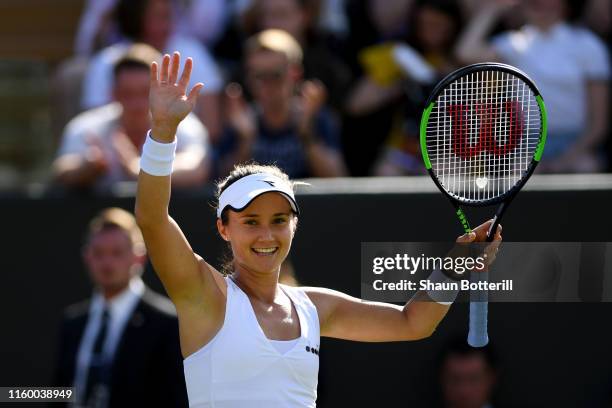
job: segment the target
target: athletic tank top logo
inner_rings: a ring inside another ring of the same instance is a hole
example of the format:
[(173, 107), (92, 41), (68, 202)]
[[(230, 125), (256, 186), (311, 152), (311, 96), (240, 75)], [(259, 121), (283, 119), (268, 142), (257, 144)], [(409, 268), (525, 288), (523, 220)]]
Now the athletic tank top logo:
[(319, 349), (314, 347), (309, 346), (305, 346), (305, 350), (308, 352), (309, 352), (318, 356), (319, 354)]

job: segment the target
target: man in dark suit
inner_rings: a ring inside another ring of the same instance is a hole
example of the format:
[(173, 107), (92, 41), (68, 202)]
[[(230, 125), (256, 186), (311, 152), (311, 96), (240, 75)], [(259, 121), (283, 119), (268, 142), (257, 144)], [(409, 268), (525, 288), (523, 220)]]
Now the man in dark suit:
[(175, 309), (169, 300), (146, 287), (140, 278), (145, 260), (145, 249), (141, 233), (132, 214), (118, 208), (111, 208), (103, 211), (90, 222), (83, 258), (95, 287), (94, 294), (90, 300), (68, 307), (62, 323), (56, 380), (57, 386), (75, 386), (76, 406), (90, 408), (121, 407), (188, 407), (178, 332), (178, 322)]

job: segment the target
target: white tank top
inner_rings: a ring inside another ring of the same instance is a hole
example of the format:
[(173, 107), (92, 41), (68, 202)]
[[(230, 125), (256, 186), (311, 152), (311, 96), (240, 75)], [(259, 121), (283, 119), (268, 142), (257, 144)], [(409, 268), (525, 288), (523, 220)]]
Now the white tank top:
[(296, 310), (300, 321), (301, 333), (294, 346), (284, 353), (279, 352), (265, 335), (258, 322), (251, 304), (247, 296), (230, 278), (226, 278), (227, 286), (226, 311), (223, 326), (210, 342), (184, 360), (184, 370), (190, 408), (241, 408), (250, 407), (275, 408), (316, 407), (317, 388), (319, 361), (320, 327), (316, 308), (304, 291), (299, 288), (279, 285), (291, 300)]

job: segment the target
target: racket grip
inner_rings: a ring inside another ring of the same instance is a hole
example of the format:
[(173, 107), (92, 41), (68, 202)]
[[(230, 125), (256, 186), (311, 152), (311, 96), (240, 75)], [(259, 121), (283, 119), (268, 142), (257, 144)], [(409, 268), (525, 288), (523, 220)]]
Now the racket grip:
[[(488, 344), (488, 331), (487, 327), (488, 323), (488, 290), (470, 290), (470, 306), (469, 323), (468, 344), (473, 347), (483, 347)], [(482, 272), (476, 273), (472, 272), (470, 275), (470, 279), (471, 283), (482, 281), (488, 282), (488, 272)]]
[(473, 347), (477, 348), (486, 346), (488, 343), (487, 322), (488, 310), (488, 302), (471, 302), (470, 305), (469, 328), (468, 339), (468, 344)]

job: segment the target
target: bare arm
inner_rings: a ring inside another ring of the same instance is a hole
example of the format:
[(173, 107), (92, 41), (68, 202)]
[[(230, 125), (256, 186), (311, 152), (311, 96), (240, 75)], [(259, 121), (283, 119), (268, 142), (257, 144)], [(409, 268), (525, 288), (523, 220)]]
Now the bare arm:
[(340, 152), (324, 144), (316, 131), (315, 123), (318, 115), (323, 108), (327, 99), (327, 91), (323, 83), (317, 80), (308, 80), (303, 83), (301, 89), (298, 101), (300, 109), (300, 114), (298, 118), (297, 129), (298, 135), (303, 145), (307, 161), (311, 172), (314, 177), (342, 177), (348, 174), (343, 158)]
[(89, 186), (94, 183), (97, 179), (107, 171), (108, 166), (103, 158), (89, 158), (79, 154), (67, 154), (59, 157), (53, 162), (53, 171), (56, 179), (62, 184), (68, 187), (84, 187)]
[[(168, 214), (171, 176), (153, 176), (141, 170), (139, 176), (135, 211), (138, 223), (142, 230), (147, 248), (154, 268), (172, 300), (179, 310), (185, 306), (197, 304), (213, 313), (220, 310), (222, 295), (215, 282), (215, 271), (195, 254), (176, 222)], [(170, 67), (170, 56), (164, 56), (158, 79), (158, 67), (156, 63), (152, 63), (151, 74), (150, 107), (153, 119), (152, 138), (161, 143), (171, 143), (174, 139), (178, 125), (183, 118), (192, 110), (202, 84), (196, 84), (189, 94), (185, 94), (192, 67), (191, 58), (186, 61), (183, 74), (177, 84), (178, 71), (180, 64), (180, 54), (174, 53)]]
[(339, 151), (332, 149), (320, 142), (316, 141), (313, 141), (305, 146), (306, 157), (310, 167), (313, 177), (343, 177), (348, 175), (348, 170), (347, 170), (342, 156)]
[(607, 133), (609, 117), (608, 116), (609, 96), (608, 83), (605, 81), (590, 81), (587, 85), (587, 110), (588, 114), (587, 127), (573, 145), (568, 148), (564, 154), (559, 157), (545, 163), (547, 172), (594, 172), (601, 171), (601, 165), (597, 157), (597, 149), (604, 140)]
[(222, 129), (220, 102), (220, 94), (209, 94), (203, 94), (198, 97), (198, 106), (196, 109), (196, 114), (205, 125), (208, 131), (211, 144), (215, 146), (218, 142), (221, 135)]
[(386, 87), (380, 86), (367, 77), (362, 77), (356, 84), (347, 99), (346, 106), (346, 111), (352, 115), (359, 116), (368, 114), (378, 109), (385, 104), (398, 98), (402, 95), (403, 89), (401, 84), (394, 84)]
[[(431, 300), (426, 292), (420, 291), (402, 307), (393, 304), (365, 301), (333, 290), (322, 288), (305, 288), (306, 292), (317, 308), (321, 327), (321, 335), (331, 337), (357, 341), (373, 342), (416, 340), (429, 337), (446, 314), (450, 306), (437, 303)], [(456, 241), (465, 243), (475, 241), (482, 242), (486, 240), (486, 233), (490, 225), (491, 220), (474, 229), (474, 235), (464, 235)], [(494, 242), (487, 247), (486, 251), (490, 262), (494, 259), (496, 251), (501, 241), (501, 228), (498, 229)]]
[(589, 81), (587, 84), (587, 103), (588, 121), (587, 119), (588, 128), (578, 142), (577, 148), (581, 150), (592, 150), (600, 145), (603, 141), (606, 135), (608, 129), (609, 93), (609, 83), (606, 81)]
[(232, 128), (236, 135), (236, 146), (234, 150), (225, 157), (221, 159), (221, 166), (222, 173), (229, 173), (235, 164), (249, 160), (252, 156), (252, 148), (257, 135), (257, 121), (253, 110), (244, 98), (242, 87), (236, 83), (229, 83), (225, 89), (225, 107), (224, 112), (226, 116), (225, 121)]
[[(95, 183), (97, 179), (105, 174), (109, 168), (108, 160), (104, 151), (104, 148), (98, 139), (92, 135), (88, 134), (84, 135), (85, 150), (81, 152), (67, 153), (63, 154), (56, 158), (53, 164), (53, 169), (55, 177), (59, 182), (68, 187), (86, 187)], [(69, 138), (70, 136), (64, 134), (64, 138)]]
[(333, 290), (322, 288), (306, 288), (307, 294), (318, 308), (321, 325), (321, 336), (357, 341), (370, 342), (378, 342), (416, 340), (428, 337), (433, 333), (438, 324), (447, 313), (449, 306), (442, 305), (432, 301), (426, 301), (425, 296), (421, 291), (403, 307), (386, 303), (365, 301)]
[(487, 43), (487, 36), (493, 28), (503, 12), (505, 8), (500, 2), (494, 1), (485, 5), (474, 17), (469, 23), (460, 36), (455, 47), (455, 55), (458, 61), (464, 64), (468, 64), (486, 61), (495, 61), (500, 59), (491, 45)]

